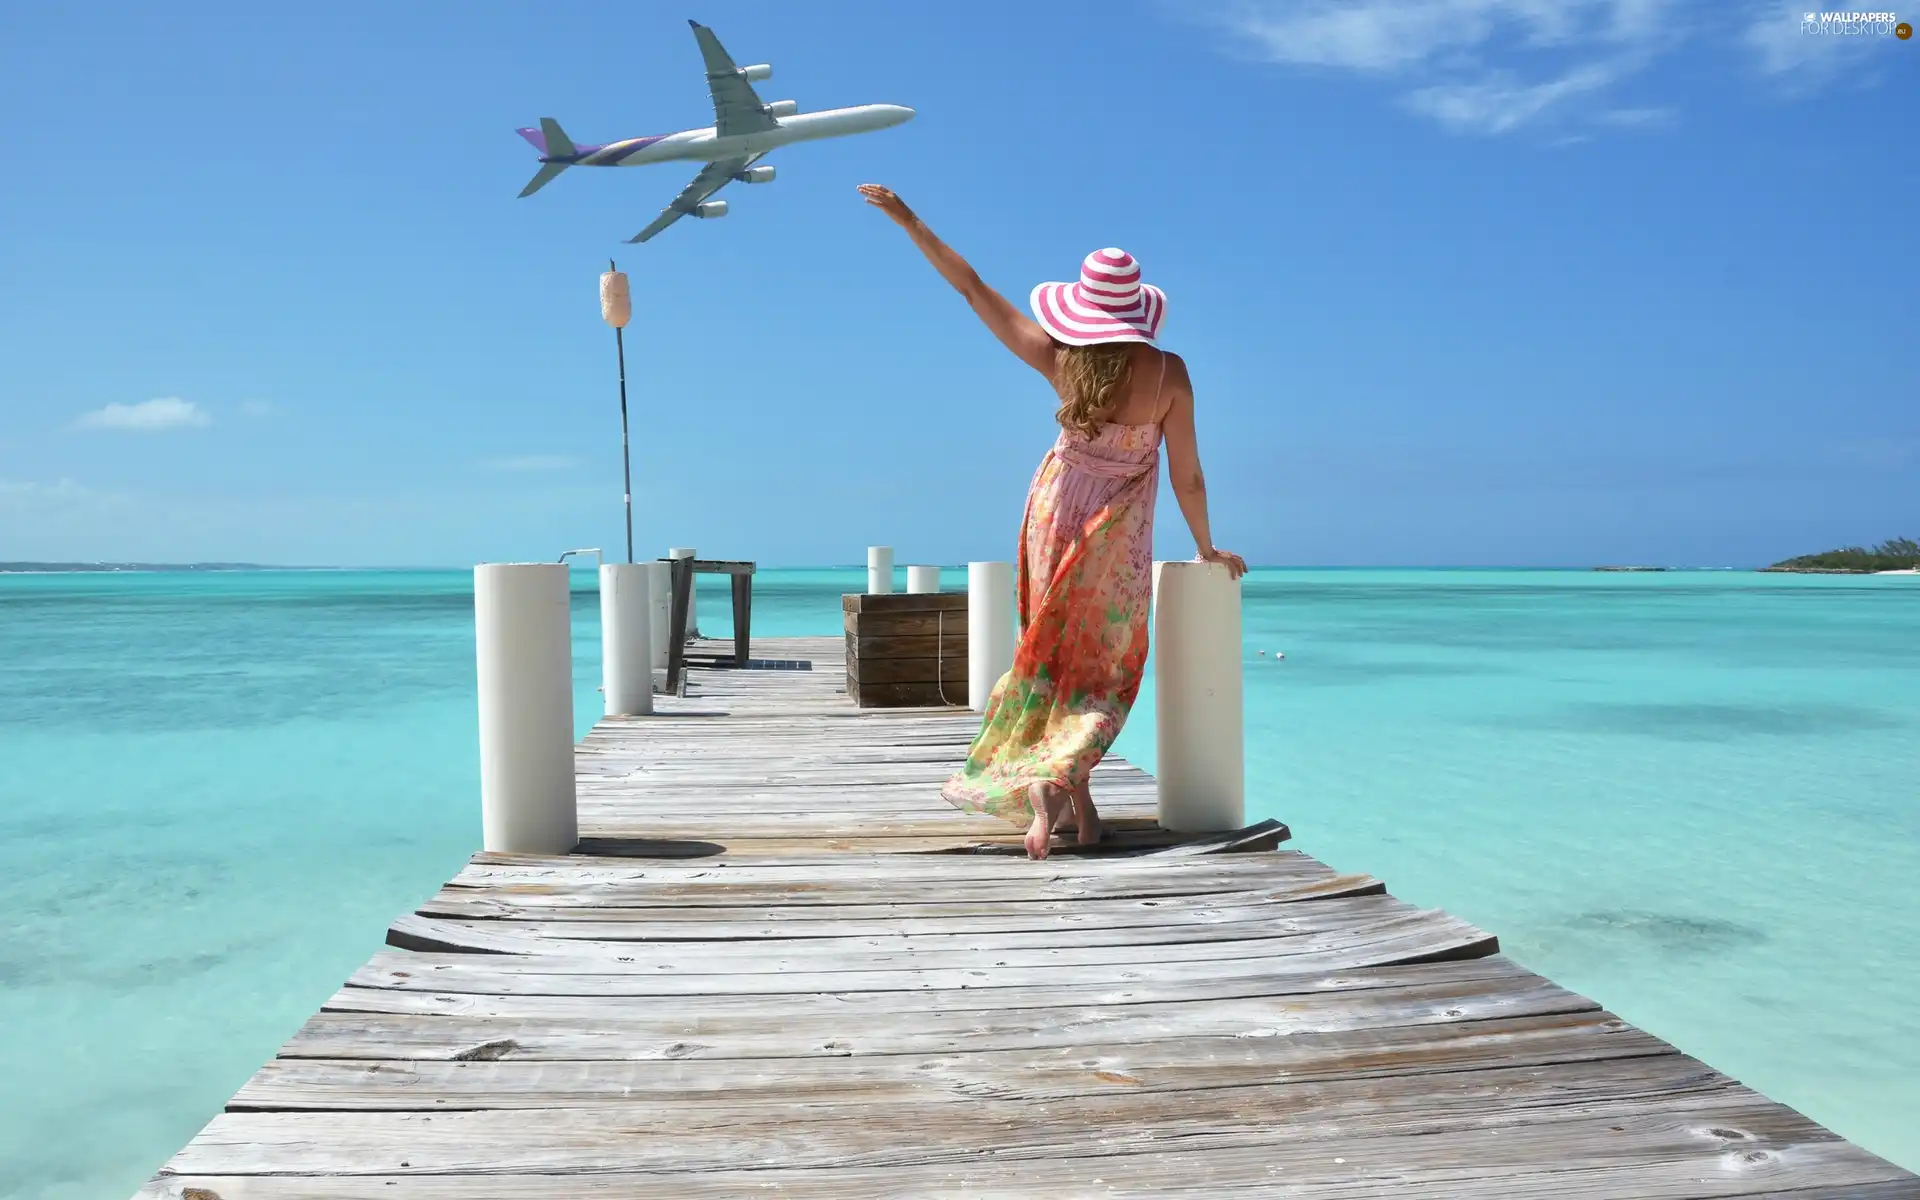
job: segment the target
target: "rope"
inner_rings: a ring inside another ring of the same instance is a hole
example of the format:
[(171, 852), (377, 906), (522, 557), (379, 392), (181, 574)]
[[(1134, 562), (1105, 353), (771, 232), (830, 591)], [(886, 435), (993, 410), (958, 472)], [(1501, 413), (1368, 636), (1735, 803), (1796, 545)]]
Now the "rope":
[(954, 702), (947, 698), (944, 691), (944, 620), (945, 610), (936, 610), (937, 623), (936, 646), (936, 682), (937, 694), (942, 703), (950, 707), (955, 706)]

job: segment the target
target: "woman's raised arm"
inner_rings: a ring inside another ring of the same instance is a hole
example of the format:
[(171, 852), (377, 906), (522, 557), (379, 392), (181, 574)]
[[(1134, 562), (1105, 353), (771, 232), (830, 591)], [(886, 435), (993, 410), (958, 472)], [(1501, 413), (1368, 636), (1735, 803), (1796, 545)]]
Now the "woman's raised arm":
[(1012, 353), (1051, 380), (1055, 370), (1054, 343), (1033, 319), (1015, 308), (1006, 298), (984, 282), (965, 259), (935, 236), (898, 196), (881, 185), (863, 184), (858, 188), (863, 197), (899, 224), (944, 279), (960, 293), (987, 327)]

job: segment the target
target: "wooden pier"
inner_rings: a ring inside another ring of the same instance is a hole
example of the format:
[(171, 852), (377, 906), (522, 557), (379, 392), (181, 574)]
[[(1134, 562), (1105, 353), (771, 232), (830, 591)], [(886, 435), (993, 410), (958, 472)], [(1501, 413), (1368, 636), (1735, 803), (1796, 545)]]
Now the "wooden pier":
[(655, 717), (603, 721), (577, 750), (582, 846), (564, 858), (481, 854), (417, 910), (396, 919), (380, 949), (139, 1194), (194, 1200), (595, 1197), (1316, 1197), (1790, 1197), (1796, 1200), (1920, 1198), (1919, 1180), (1499, 955), (1492, 935), (1285, 848), (1273, 822), (1232, 837), (1184, 838), (1155, 829), (1152, 779), (1118, 760), (1098, 769), (1094, 793), (1118, 832), (1100, 849), (1026, 862), (1015, 828), (952, 811), (936, 795), (978, 725), (965, 711), (857, 709), (846, 698), (842, 639), (756, 639), (749, 669), (692, 666), (685, 697), (662, 697)]

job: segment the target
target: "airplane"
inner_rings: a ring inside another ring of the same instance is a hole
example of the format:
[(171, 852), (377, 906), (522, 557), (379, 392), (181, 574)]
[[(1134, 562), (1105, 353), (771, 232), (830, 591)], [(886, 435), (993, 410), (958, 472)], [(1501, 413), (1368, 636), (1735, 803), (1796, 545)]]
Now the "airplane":
[(680, 160), (700, 161), (706, 164), (657, 218), (628, 242), (644, 243), (683, 216), (711, 219), (727, 215), (727, 201), (709, 199), (729, 182), (764, 183), (773, 180), (776, 168), (758, 162), (774, 149), (791, 143), (867, 132), (899, 125), (916, 115), (911, 108), (881, 103), (800, 114), (796, 101), (761, 102), (751, 83), (768, 79), (773, 69), (767, 63), (738, 68), (710, 29), (689, 20), (704, 59), (715, 116), (714, 126), (595, 145), (575, 145), (553, 118), (542, 118), (539, 127), (516, 130), (540, 152), (540, 169), (520, 193), (522, 198), (533, 194), (571, 166), (633, 166)]

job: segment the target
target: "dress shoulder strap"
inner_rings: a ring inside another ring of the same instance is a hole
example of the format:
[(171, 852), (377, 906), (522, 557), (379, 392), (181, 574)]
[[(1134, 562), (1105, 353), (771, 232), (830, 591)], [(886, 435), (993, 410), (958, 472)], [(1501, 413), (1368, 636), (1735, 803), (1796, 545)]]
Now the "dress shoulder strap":
[(1155, 414), (1153, 424), (1160, 424), (1164, 419), (1166, 412), (1161, 409), (1159, 401), (1164, 382), (1169, 354), (1165, 351), (1156, 349), (1161, 362), (1154, 395), (1153, 410)]

